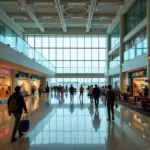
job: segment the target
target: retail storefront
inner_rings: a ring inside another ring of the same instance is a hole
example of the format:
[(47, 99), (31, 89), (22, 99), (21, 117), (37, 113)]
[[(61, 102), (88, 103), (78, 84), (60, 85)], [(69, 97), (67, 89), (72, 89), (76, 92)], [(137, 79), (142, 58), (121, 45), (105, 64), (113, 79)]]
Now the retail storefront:
[(30, 85), (28, 78), (28, 73), (20, 72), (19, 71), (16, 75), (16, 76), (15, 80), (16, 86), (20, 86), (21, 88), (21, 93), (23, 96), (27, 96), (29, 92), (30, 88), (29, 90), (29, 83)]
[(131, 82), (131, 94), (132, 92), (134, 96), (143, 96), (144, 95), (143, 91), (145, 87), (147, 84), (145, 81), (146, 81), (147, 77), (147, 70), (145, 70), (147, 69), (138, 71), (134, 72), (131, 72), (129, 75), (129, 77), (131, 80), (130, 84)]
[(6, 99), (10, 96), (11, 92), (11, 71), (3, 68), (0, 68), (0, 100), (2, 100)]
[[(37, 94), (38, 93), (38, 89), (40, 85), (40, 77), (37, 75), (32, 75), (30, 76), (31, 82), (31, 92), (34, 88), (34, 94)], [(32, 92), (32, 94), (33, 94), (33, 93)]]

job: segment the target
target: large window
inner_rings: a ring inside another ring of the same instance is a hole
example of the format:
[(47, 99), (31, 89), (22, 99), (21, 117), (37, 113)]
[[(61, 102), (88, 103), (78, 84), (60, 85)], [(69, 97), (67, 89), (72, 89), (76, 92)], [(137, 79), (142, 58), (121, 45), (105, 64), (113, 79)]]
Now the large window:
[(104, 73), (104, 71), (106, 67), (106, 37), (104, 36), (59, 36), (39, 35), (32, 36), (28, 35), (27, 38), (28, 43), (29, 43), (43, 55), (46, 59), (48, 61), (55, 65), (56, 69), (56, 73)]
[(132, 7), (130, 9), (125, 16), (125, 20), (126, 24), (125, 23), (126, 27), (126, 34), (127, 34), (142, 21), (147, 15), (146, 12), (147, 12), (146, 8), (147, 10), (147, 0), (136, 0), (136, 1)]

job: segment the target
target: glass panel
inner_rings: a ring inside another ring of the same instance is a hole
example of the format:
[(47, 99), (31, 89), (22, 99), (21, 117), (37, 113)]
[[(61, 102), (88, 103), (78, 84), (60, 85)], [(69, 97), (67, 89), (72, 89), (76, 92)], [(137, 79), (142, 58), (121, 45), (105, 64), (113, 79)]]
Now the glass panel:
[(77, 37), (71, 37), (71, 47), (73, 48), (77, 48)]
[(104, 37), (99, 37), (99, 48), (106, 48), (107, 47), (106, 44), (106, 38)]
[(84, 49), (78, 49), (78, 60), (84, 60)]
[(92, 60), (98, 60), (98, 49), (92, 49)]
[(50, 47), (51, 47), (55, 48), (56, 46), (56, 38), (55, 37), (51, 37), (49, 38), (50, 42)]
[(70, 46), (70, 37), (65, 37), (64, 40), (64, 46), (65, 48), (69, 48)]
[(50, 60), (56, 60), (56, 50), (55, 49), (51, 49), (49, 50)]
[(58, 47), (62, 48), (63, 46), (63, 37), (57, 37), (57, 47)]
[(64, 60), (70, 60), (70, 49), (64, 49)]
[(84, 48), (84, 37), (78, 37), (78, 47), (80, 48)]
[(106, 49), (99, 49), (99, 60), (106, 60)]
[(85, 47), (87, 48), (91, 48), (92, 46), (91, 41), (91, 37), (85, 37)]
[(57, 53), (56, 51), (57, 56), (57, 60), (62, 60), (63, 58), (63, 50), (61, 49), (57, 49)]
[(42, 47), (46, 47), (45, 48), (49, 47), (49, 45), (48, 41), (48, 39), (49, 41), (48, 36), (42, 36)]
[(71, 49), (71, 60), (77, 60), (77, 49)]
[(36, 47), (42, 48), (40, 47), (42, 47), (42, 43), (41, 36), (35, 36), (35, 43)]
[(43, 49), (43, 55), (48, 61), (49, 57), (48, 58), (49, 55), (49, 50), (47, 49)]
[(85, 60), (91, 60), (91, 49), (85, 49)]
[(94, 48), (98, 48), (98, 44), (99, 46), (98, 41), (98, 37), (92, 37), (92, 47)]
[(30, 36), (29, 38), (28, 36), (28, 40), (29, 46), (30, 44), (33, 48), (34, 46), (34, 36)]

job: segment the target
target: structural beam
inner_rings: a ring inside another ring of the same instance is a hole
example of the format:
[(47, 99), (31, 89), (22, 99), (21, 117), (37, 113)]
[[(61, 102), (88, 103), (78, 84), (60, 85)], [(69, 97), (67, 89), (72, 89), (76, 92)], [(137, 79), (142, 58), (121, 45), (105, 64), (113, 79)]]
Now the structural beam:
[(67, 32), (66, 26), (63, 13), (61, 8), (60, 1), (61, 0), (55, 0), (55, 4), (58, 11), (59, 16), (64, 33), (65, 32)]
[(25, 0), (18, 0), (18, 1), (24, 9), (29, 15), (35, 23), (37, 27), (42, 31), (40, 32), (45, 32), (44, 28), (40, 23), (38, 19), (37, 20), (36, 16), (33, 11), (31, 11), (27, 5), (24, 1)]
[(92, 20), (95, 9), (97, 0), (91, 0), (91, 4), (89, 14), (87, 23), (86, 28), (86, 32), (89, 32), (91, 25)]

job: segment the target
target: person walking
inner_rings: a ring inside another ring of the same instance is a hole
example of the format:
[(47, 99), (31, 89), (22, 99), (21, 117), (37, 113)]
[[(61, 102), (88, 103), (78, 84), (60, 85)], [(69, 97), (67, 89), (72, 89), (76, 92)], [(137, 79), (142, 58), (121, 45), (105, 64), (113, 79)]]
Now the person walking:
[[(108, 117), (107, 121), (111, 121), (111, 116), (112, 114), (112, 120), (115, 120), (114, 113), (114, 107), (116, 96), (114, 90), (113, 90), (111, 85), (108, 85), (108, 90), (106, 94), (105, 101), (105, 105), (107, 105), (108, 113)], [(111, 110), (111, 114), (110, 113)]]
[(70, 99), (73, 100), (74, 92), (74, 87), (71, 85), (69, 89), (70, 95)]
[(48, 85), (46, 87), (46, 91), (47, 97), (49, 94), (50, 89)]
[(88, 94), (90, 97), (90, 102), (93, 103), (93, 86), (92, 84), (89, 88)]
[(41, 96), (42, 90), (41, 84), (38, 89), (39, 95), (40, 96)]
[(148, 88), (149, 87), (145, 86), (144, 91), (144, 96), (147, 97), (148, 95)]
[(12, 113), (13, 114), (15, 118), (15, 122), (12, 135), (11, 142), (14, 142), (18, 139), (15, 136), (18, 129), (19, 135), (20, 138), (21, 136), (22, 138), (23, 134), (20, 130), (20, 120), (24, 109), (25, 113), (27, 113), (27, 110), (25, 102), (23, 96), (20, 94), (21, 88), (20, 86), (16, 86), (15, 88), (15, 92), (10, 96), (7, 103), (8, 107), (8, 114), (10, 117)]
[(100, 94), (100, 90), (98, 86), (97, 85), (96, 83), (94, 90), (93, 88), (93, 95), (95, 103), (95, 107), (98, 108), (99, 100)]
[(84, 89), (82, 85), (80, 87), (80, 94), (79, 99), (82, 95), (82, 99), (83, 99), (83, 95)]

